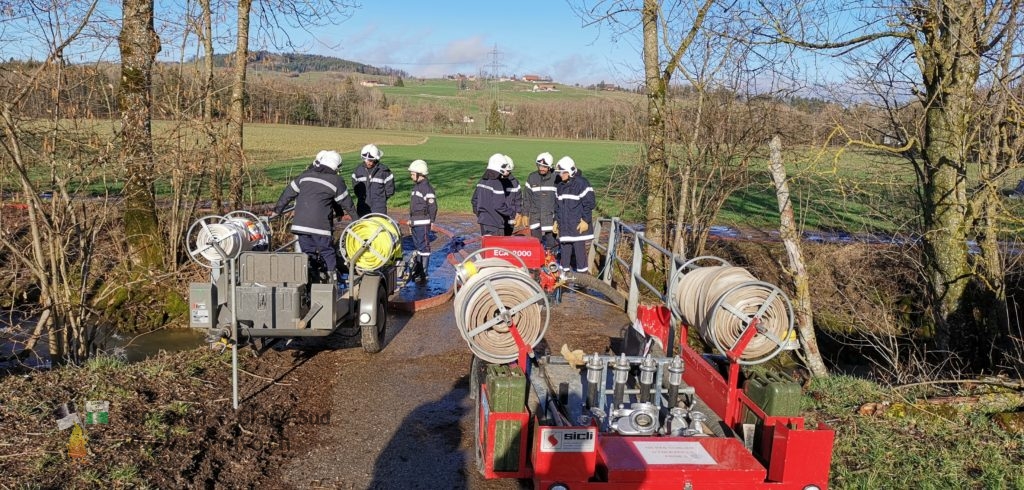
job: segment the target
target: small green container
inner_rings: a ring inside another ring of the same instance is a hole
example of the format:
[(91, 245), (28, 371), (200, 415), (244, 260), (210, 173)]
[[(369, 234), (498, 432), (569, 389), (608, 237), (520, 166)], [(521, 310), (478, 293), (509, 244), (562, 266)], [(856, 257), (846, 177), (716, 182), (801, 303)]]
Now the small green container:
[[(760, 407), (768, 416), (779, 416), (792, 417), (799, 416), (802, 393), (801, 387), (789, 374), (773, 372), (751, 374), (745, 384), (745, 390), (748, 397)], [(757, 420), (753, 413), (748, 412), (744, 419), (744, 423), (755, 423)]]
[[(486, 373), (486, 382), (488, 389), (488, 401), (491, 412), (508, 412), (519, 413), (525, 409), (526, 391), (526, 378), (519, 367), (511, 368), (505, 365), (488, 365)], [(521, 426), (520, 422), (511, 420), (496, 421), (493, 445), (494, 449), (493, 470), (503, 472), (518, 471), (520, 447), (522, 440)]]
[(505, 365), (488, 365), (486, 375), (486, 381), (489, 397), (488, 401), (492, 412), (521, 412), (524, 408), (526, 397), (526, 378), (519, 367), (511, 368)]
[(86, 424), (109, 424), (109, 401), (101, 400), (95, 400), (93, 401), (87, 401), (85, 405), (86, 415), (85, 420)]

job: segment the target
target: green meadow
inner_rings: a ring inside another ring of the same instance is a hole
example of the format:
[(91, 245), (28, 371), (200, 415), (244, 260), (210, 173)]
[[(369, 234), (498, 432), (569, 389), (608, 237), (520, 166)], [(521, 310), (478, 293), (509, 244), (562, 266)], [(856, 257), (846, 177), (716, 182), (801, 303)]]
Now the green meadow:
[[(390, 208), (407, 208), (412, 185), (407, 169), (412, 160), (423, 159), (428, 163), (431, 181), (437, 193), (441, 211), (471, 212), (470, 202), (476, 183), (484, 172), (488, 158), (495, 153), (508, 154), (515, 163), (514, 173), (522, 183), (536, 169), (535, 160), (538, 154), (545, 151), (552, 153), (556, 159), (566, 155), (571, 156), (582, 173), (592, 182), (602, 206), (609, 209), (616, 206), (599, 192), (608, 185), (611, 172), (616, 166), (625, 166), (637, 158), (639, 147), (632, 143), (567, 140), (540, 140), (513, 138), (435, 135), (378, 131), (331, 130), (346, 133), (343, 137), (302, 141), (302, 155), (286, 158), (265, 158), (258, 169), (257, 187), (253, 189), (256, 202), (274, 202), (286, 183), (308, 166), (316, 152), (322, 148), (339, 150), (343, 158), (341, 172), (348, 177), (356, 164), (361, 164), (358, 152), (365, 143), (374, 143), (384, 151), (382, 163), (391, 169), (396, 179), (396, 195), (390, 200)], [(284, 152), (269, 147), (263, 151), (250, 147), (257, 160), (262, 155), (280, 154)], [(254, 140), (247, 135), (247, 141)]]
[[(630, 167), (641, 159), (638, 143), (431, 134), (406, 132), (254, 125), (245, 126), (247, 146), (256, 165), (252, 195), (256, 203), (273, 202), (290, 179), (305, 169), (319, 148), (338, 149), (343, 155), (342, 174), (350, 175), (354, 165), (361, 163), (357, 152), (365, 143), (374, 143), (384, 151), (383, 163), (396, 175), (396, 194), (391, 201), (391, 208), (398, 209), (407, 207), (411, 182), (406, 171), (409, 163), (416, 159), (424, 159), (430, 167), (430, 179), (438, 193), (441, 211), (470, 212), (470, 198), (491, 154), (500, 152), (511, 156), (516, 164), (514, 173), (522, 183), (534, 169), (536, 155), (547, 150), (557, 158), (569, 154), (596, 190), (599, 213), (635, 220), (641, 217), (641, 196), (621, 196), (628, 186), (623, 180)], [(787, 169), (790, 174), (790, 189), (799, 222), (809, 229), (896, 232), (912, 218), (913, 173), (892, 156), (850, 151), (801, 151), (787, 153)], [(748, 187), (730, 198), (723, 209), (717, 224), (765, 228), (778, 226), (778, 206), (773, 185), (765, 161), (754, 162)]]
[[(557, 158), (570, 155), (596, 190), (599, 214), (638, 221), (642, 216), (642, 196), (634, 195), (626, 176), (642, 157), (638, 143), (585, 140), (537, 139), (492, 136), (443, 135), (430, 133), (262, 124), (248, 124), (245, 128), (245, 143), (251, 167), (246, 196), (254, 204), (274, 203), (289, 180), (303, 171), (320, 149), (335, 149), (343, 155), (342, 174), (348, 176), (360, 161), (358, 153), (363, 144), (374, 143), (384, 151), (383, 161), (396, 176), (396, 193), (389, 206), (397, 211), (408, 207), (411, 185), (406, 168), (415, 159), (426, 160), (442, 212), (470, 212), (470, 198), (491, 154), (500, 152), (512, 157), (516, 165), (514, 173), (522, 182), (535, 168), (536, 155), (547, 150)], [(846, 150), (797, 149), (784, 151), (791, 195), (799, 225), (810, 230), (897, 233), (912, 229), (916, 215), (913, 169), (894, 156), (877, 152)], [(765, 160), (752, 163), (747, 186), (727, 199), (716, 224), (762, 228), (778, 227), (778, 203)], [(108, 177), (83, 181), (85, 192), (95, 195), (120, 192), (121, 182)], [(176, 134), (170, 122), (155, 121), (154, 130), (158, 148), (167, 144), (158, 140)], [(1011, 216), (1024, 216), (1024, 200), (1004, 200)], [(109, 122), (95, 122), (86, 130), (108, 135), (113, 128)], [(158, 197), (170, 192), (166, 181), (157, 181)], [(3, 184), (5, 190), (17, 192), (18, 185), (7, 179)], [(33, 170), (33, 178), (46, 179), (47, 169)], [(1009, 226), (1005, 233), (1020, 233), (1019, 220)], [(198, 135), (182, 136), (183, 145), (201, 139)], [(1004, 194), (1017, 183), (1008, 177), (1003, 184)]]

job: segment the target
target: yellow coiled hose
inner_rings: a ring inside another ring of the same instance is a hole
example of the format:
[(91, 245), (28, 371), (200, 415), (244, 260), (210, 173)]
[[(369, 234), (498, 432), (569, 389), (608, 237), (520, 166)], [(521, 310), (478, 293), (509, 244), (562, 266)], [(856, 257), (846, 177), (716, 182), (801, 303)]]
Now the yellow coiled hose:
[(354, 266), (359, 272), (370, 272), (400, 261), (402, 257), (401, 240), (401, 234), (397, 223), (388, 216), (379, 214), (369, 214), (349, 224), (345, 229), (342, 235), (344, 246), (342, 250), (347, 263)]

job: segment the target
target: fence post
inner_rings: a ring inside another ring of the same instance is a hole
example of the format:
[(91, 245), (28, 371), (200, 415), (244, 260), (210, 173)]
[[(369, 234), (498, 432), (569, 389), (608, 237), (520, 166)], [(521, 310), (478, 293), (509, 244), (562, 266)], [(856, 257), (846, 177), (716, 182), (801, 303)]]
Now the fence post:
[(587, 266), (590, 273), (596, 277), (598, 276), (597, 267), (598, 244), (601, 234), (601, 218), (596, 219), (592, 219), (593, 223), (594, 223), (592, 232), (594, 236), (589, 245), (588, 262)]
[(616, 264), (617, 256), (616, 246), (618, 227), (618, 217), (612, 217), (609, 232), (609, 237), (607, 249), (607, 254), (605, 262), (605, 270), (601, 272), (603, 276), (602, 279), (606, 284), (611, 285), (614, 268)]
[(627, 304), (627, 313), (631, 321), (636, 321), (639, 298), (639, 283), (637, 279), (638, 275), (642, 275), (643, 245), (644, 232), (638, 230), (635, 234), (633, 254), (630, 272), (630, 286)]

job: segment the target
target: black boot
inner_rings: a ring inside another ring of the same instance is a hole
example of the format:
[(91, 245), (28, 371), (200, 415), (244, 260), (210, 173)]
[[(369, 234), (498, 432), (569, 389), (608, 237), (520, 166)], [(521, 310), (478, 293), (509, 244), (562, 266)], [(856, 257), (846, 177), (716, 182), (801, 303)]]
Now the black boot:
[(410, 258), (407, 268), (409, 272), (407, 282), (418, 281), (423, 272), (420, 261), (418, 256), (414, 256)]
[(425, 282), (428, 278), (429, 256), (424, 256), (420, 255), (422, 256), (417, 256), (417, 269), (419, 272), (418, 281)]

